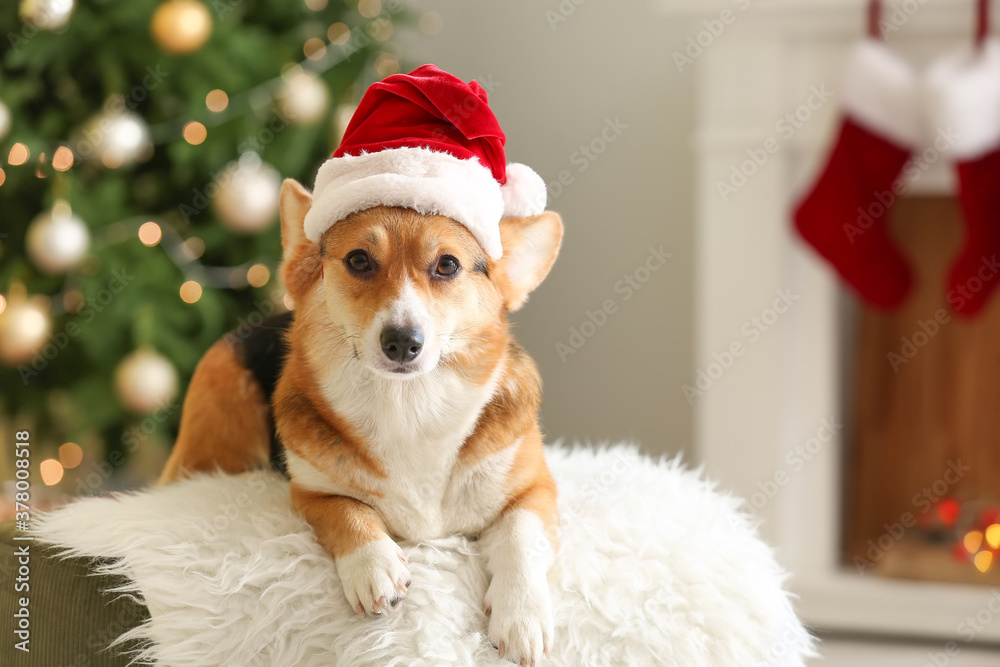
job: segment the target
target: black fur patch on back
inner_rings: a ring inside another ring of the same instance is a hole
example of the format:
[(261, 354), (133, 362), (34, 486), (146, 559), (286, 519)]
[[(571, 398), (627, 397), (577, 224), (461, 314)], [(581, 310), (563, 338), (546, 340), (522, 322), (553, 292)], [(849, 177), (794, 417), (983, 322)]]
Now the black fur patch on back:
[[(241, 364), (250, 371), (260, 386), (270, 406), (275, 388), (286, 360), (288, 349), (286, 334), (293, 321), (293, 313), (289, 312), (267, 318), (257, 326), (245, 325), (228, 333), (225, 338), (232, 345)], [(284, 458), (284, 449), (276, 434), (272, 408), (270, 417), (271, 429), (271, 462), (274, 467), (287, 476)]]

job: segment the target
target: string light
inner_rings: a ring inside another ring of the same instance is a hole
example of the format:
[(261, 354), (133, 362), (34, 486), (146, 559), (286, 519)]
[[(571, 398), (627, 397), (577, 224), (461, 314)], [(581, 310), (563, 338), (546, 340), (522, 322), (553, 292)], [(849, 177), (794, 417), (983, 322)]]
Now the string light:
[(1000, 549), (1000, 524), (995, 523), (988, 526), (985, 531), (985, 539), (990, 548), (995, 550)]
[(57, 484), (62, 480), (64, 472), (62, 464), (58, 461), (54, 459), (46, 459), (41, 462), (39, 467), (43, 483), (49, 486)]
[(203, 124), (196, 121), (191, 121), (184, 126), (182, 133), (184, 139), (191, 145), (200, 145), (207, 137), (207, 130)]
[(393, 55), (387, 52), (380, 52), (377, 56), (375, 62), (375, 69), (378, 75), (383, 78), (399, 72), (399, 63), (397, 58)]
[(370, 19), (374, 18), (381, 13), (382, 9), (380, 0), (360, 0), (358, 7), (359, 13), (364, 17)]
[(985, 573), (989, 570), (992, 564), (993, 556), (992, 552), (988, 551), (981, 551), (974, 556), (973, 561), (975, 566), (980, 572)]
[(16, 166), (24, 164), (30, 158), (30, 151), (25, 144), (18, 142), (11, 147), (8, 158), (8, 163), (11, 165)]
[(305, 4), (310, 10), (318, 12), (326, 8), (328, 4), (328, 0), (305, 0)]
[(72, 151), (66, 146), (60, 146), (55, 152), (52, 159), (52, 165), (55, 170), (60, 172), (64, 172), (70, 169), (74, 163), (74, 156)]
[(211, 111), (217, 113), (223, 111), (228, 107), (229, 101), (228, 95), (222, 89), (216, 89), (209, 92), (206, 96), (206, 107)]
[(59, 451), (60, 462), (65, 469), (71, 469), (76, 467), (82, 463), (83, 457), (83, 450), (79, 445), (73, 442), (68, 442), (60, 446)]
[(197, 281), (190, 280), (184, 283), (183, 283), (180, 289), (180, 296), (183, 301), (190, 304), (197, 302), (201, 297), (203, 292), (202, 287)]
[(159, 225), (155, 222), (150, 221), (141, 225), (138, 231), (138, 237), (143, 244), (149, 247), (157, 246), (162, 238), (162, 231)]
[(270, 270), (263, 264), (254, 264), (247, 272), (247, 282), (254, 287), (262, 287), (267, 284), (270, 278)]
[(6, 308), (7, 303), (5, 298), (1, 294), (0, 297), (0, 313), (3, 313)]
[(967, 552), (974, 555), (979, 549), (983, 541), (983, 532), (976, 530), (967, 532), (963, 539), (963, 544)]
[(2, 186), (6, 179), (6, 174), (2, 168), (0, 168), (0, 186)]
[(346, 24), (339, 22), (331, 25), (327, 32), (327, 36), (330, 42), (335, 45), (341, 46), (347, 43), (350, 37), (350, 29)]
[(314, 61), (322, 59), (326, 54), (326, 44), (320, 39), (315, 37), (307, 40), (303, 47), (303, 52), (308, 59)]
[(948, 498), (941, 501), (937, 509), (938, 516), (943, 523), (948, 526), (954, 526), (958, 519), (961, 508), (960, 504), (954, 499)]

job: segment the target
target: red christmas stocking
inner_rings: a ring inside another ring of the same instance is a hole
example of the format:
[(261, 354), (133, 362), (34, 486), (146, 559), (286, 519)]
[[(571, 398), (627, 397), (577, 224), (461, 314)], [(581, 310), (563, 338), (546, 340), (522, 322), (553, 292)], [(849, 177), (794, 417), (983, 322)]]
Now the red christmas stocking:
[(920, 145), (923, 129), (920, 108), (920, 83), (914, 69), (876, 38), (869, 38), (856, 46), (849, 60), (844, 85), (843, 120), (839, 135), (819, 180), (794, 211), (794, 223), (801, 236), (829, 261), (851, 287), (869, 304), (888, 309), (899, 304), (912, 288), (912, 274), (907, 261), (894, 244), (886, 225), (887, 214), (901, 191), (900, 173), (913, 147)]
[(981, 2), (979, 40), (975, 46), (937, 62), (927, 74), (933, 112), (939, 129), (936, 148), (952, 157), (957, 163), (959, 195), (965, 226), (964, 243), (952, 263), (946, 279), (946, 299), (958, 315), (973, 316), (987, 304), (991, 295), (1000, 283), (1000, 43), (995, 39), (985, 39), (985, 2)]

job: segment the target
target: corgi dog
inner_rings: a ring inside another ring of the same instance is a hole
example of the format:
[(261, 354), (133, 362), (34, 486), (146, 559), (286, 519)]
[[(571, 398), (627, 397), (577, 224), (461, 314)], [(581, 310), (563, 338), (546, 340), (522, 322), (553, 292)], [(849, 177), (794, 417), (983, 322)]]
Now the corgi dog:
[(483, 605), (490, 615), (488, 635), (502, 657), (523, 665), (534, 664), (550, 651), (553, 630), (547, 571), (554, 558), (557, 490), (545, 460), (538, 420), (542, 384), (534, 362), (512, 337), (507, 313), (517, 310), (548, 273), (559, 252), (564, 228), (555, 212), (500, 220), (501, 258), (490, 258), (467, 228), (449, 217), (422, 214), (409, 208), (379, 205), (353, 213), (326, 230), (317, 243), (308, 239), (303, 227), (313, 196), (299, 183), (286, 179), (281, 192), (282, 277), (295, 311), (263, 323), (248, 335), (224, 337), (210, 349), (197, 367), (185, 400), (179, 436), (161, 479), (165, 483), (195, 471), (239, 472), (276, 462), (288, 472), (293, 503), (334, 561), (348, 605), (359, 615), (387, 613), (405, 597), (412, 580), (399, 541), (413, 542), (453, 535), (477, 536), (491, 581)]

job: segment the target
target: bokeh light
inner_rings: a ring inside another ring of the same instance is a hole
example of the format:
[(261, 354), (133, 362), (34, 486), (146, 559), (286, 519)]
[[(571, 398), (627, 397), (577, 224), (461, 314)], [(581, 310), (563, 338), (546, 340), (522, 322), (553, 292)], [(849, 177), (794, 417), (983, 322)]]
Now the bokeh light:
[(983, 540), (983, 532), (976, 530), (966, 533), (963, 539), (963, 544), (967, 552), (973, 554), (977, 552), (982, 544)]
[(205, 127), (202, 123), (195, 121), (191, 121), (184, 126), (182, 133), (185, 140), (192, 145), (199, 145), (207, 138), (207, 131)]
[(327, 32), (327, 36), (330, 42), (335, 45), (341, 46), (347, 43), (350, 37), (350, 29), (346, 24), (339, 22), (331, 25)]
[(229, 100), (227, 93), (220, 89), (216, 89), (209, 92), (206, 96), (206, 107), (213, 112), (220, 112), (228, 108)]
[(16, 166), (24, 164), (30, 158), (30, 152), (27, 146), (22, 143), (15, 143), (11, 148), (9, 153), (8, 160), (9, 164)]
[(985, 538), (988, 545), (992, 550), (1000, 549), (1000, 524), (993, 523), (985, 529)]
[(52, 165), (55, 170), (60, 172), (64, 172), (70, 169), (74, 163), (74, 156), (72, 151), (66, 146), (60, 146), (53, 155), (52, 160)]
[(976, 567), (980, 572), (985, 573), (989, 570), (992, 564), (993, 556), (992, 552), (988, 551), (981, 551), (974, 556), (973, 561)]
[(46, 459), (41, 462), (39, 467), (41, 476), (43, 483), (49, 486), (55, 485), (61, 481), (64, 473), (64, 469), (61, 463), (54, 459)]
[(313, 37), (307, 40), (304, 45), (303, 48), (304, 55), (311, 60), (318, 60), (324, 57), (326, 53), (326, 44), (322, 39)]
[(162, 230), (156, 222), (150, 221), (141, 225), (138, 231), (138, 237), (143, 244), (150, 247), (157, 245), (160, 241), (162, 237)]
[(65, 469), (71, 469), (80, 465), (83, 460), (83, 449), (77, 444), (73, 442), (68, 442), (60, 446), (59, 451), (59, 458), (62, 465)]
[(249, 284), (255, 287), (261, 287), (267, 284), (270, 278), (270, 270), (263, 264), (254, 264), (247, 272), (247, 280)]
[(189, 304), (197, 302), (202, 297), (202, 286), (194, 280), (183, 283), (179, 292), (182, 300)]

